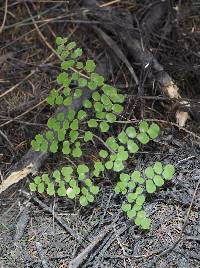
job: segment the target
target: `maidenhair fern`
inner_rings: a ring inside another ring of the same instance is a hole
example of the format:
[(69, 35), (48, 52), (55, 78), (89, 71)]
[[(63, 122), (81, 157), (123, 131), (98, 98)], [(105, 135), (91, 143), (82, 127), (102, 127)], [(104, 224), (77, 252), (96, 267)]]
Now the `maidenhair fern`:
[[(47, 99), (48, 104), (54, 107), (59, 106), (61, 111), (53, 117), (49, 118), (47, 125), (49, 129), (44, 135), (37, 134), (31, 144), (34, 151), (38, 151), (56, 153), (60, 150), (66, 159), (66, 165), (59, 170), (57, 169), (53, 171), (52, 175), (44, 174), (40, 176), (36, 176), (29, 186), (32, 191), (36, 191), (40, 193), (46, 193), (51, 196), (67, 197), (71, 199), (78, 198), (81, 205), (86, 206), (90, 203), (94, 202), (95, 196), (99, 193), (100, 189), (95, 183), (99, 178), (103, 178), (106, 171), (110, 173), (111, 177), (120, 178), (114, 190), (116, 194), (121, 194), (126, 196), (126, 200), (122, 205), (122, 209), (127, 215), (129, 219), (133, 219), (135, 223), (143, 229), (149, 229), (150, 225), (150, 220), (144, 210), (145, 199), (149, 194), (153, 193), (167, 181), (172, 179), (175, 171), (173, 166), (169, 164), (164, 166), (161, 162), (157, 162), (152, 166), (147, 167), (142, 174), (140, 171), (134, 171), (130, 174), (126, 173), (129, 157), (138, 152), (140, 148), (158, 137), (160, 130), (159, 126), (155, 123), (148, 124), (146, 121), (141, 121), (138, 126), (129, 125), (120, 132), (116, 133), (119, 126), (117, 121), (119, 116), (124, 111), (124, 95), (120, 94), (116, 88), (105, 83), (104, 77), (95, 72), (96, 66), (93, 60), (89, 59), (84, 62), (81, 61), (83, 51), (79, 47), (78, 49), (75, 42), (70, 42), (65, 38), (58, 37), (56, 40), (57, 50), (61, 60), (61, 67), (62, 71), (57, 77), (57, 83), (62, 86), (62, 91), (52, 89)], [(73, 104), (76, 99), (81, 97), (86, 89), (91, 91), (91, 99), (83, 99), (83, 107), (79, 111), (73, 110)], [(88, 160), (85, 155), (84, 150), (91, 147), (94, 148), (94, 153)], [(67, 112), (62, 108), (63, 106), (67, 106)], [(93, 144), (98, 144), (96, 148)]]
[(157, 188), (163, 186), (166, 181), (171, 180), (174, 174), (175, 170), (173, 165), (169, 164), (163, 166), (161, 162), (155, 162), (154, 166), (150, 166), (145, 169), (143, 173), (135, 170), (132, 174), (120, 173), (119, 180), (115, 188), (115, 193), (118, 194), (126, 195), (126, 201), (122, 205), (122, 210), (127, 213), (128, 218), (134, 219), (136, 225), (140, 226), (144, 229), (149, 229), (150, 221), (143, 209), (143, 205), (145, 201), (147, 194), (151, 194), (155, 192)]

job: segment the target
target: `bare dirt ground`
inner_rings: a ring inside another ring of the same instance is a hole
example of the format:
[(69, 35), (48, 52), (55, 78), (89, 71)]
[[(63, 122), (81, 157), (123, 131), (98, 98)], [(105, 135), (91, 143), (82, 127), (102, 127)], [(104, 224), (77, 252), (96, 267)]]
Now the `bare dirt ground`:
[[(121, 93), (127, 95), (126, 108), (122, 118), (138, 120), (144, 118), (157, 121), (163, 131), (157, 141), (147, 146), (131, 160), (132, 167), (141, 169), (157, 160), (174, 163), (176, 170), (175, 179), (148, 199), (145, 208), (152, 220), (151, 230), (147, 232), (142, 231), (132, 224), (120, 210), (121, 200), (113, 195), (113, 188), (116, 181), (111, 177), (99, 182), (102, 190), (95, 203), (89, 207), (83, 208), (76, 202), (61, 198), (50, 198), (44, 194), (29, 195), (28, 182), (33, 177), (29, 174), (25, 179), (14, 185), (0, 195), (0, 268), (13, 267), (59, 267), (146, 267), (176, 267), (181, 268), (200, 267), (200, 217), (199, 213), (200, 207), (200, 106), (199, 102), (200, 86), (200, 4), (196, 2), (184, 1), (184, 5), (177, 1), (169, 1), (167, 14), (156, 26), (152, 23), (152, 33), (146, 32), (142, 21), (145, 16), (156, 18), (151, 8), (151, 4), (160, 1), (96, 1), (101, 7), (95, 8), (93, 1), (89, 2), (91, 6), (89, 16), (85, 16), (88, 7), (88, 1), (17, 1), (0, 1), (0, 35), (0, 172), (1, 182), (10, 173), (13, 167), (29, 150), (31, 141), (36, 134), (44, 130), (49, 116), (54, 112), (45, 101), (51, 89), (56, 86), (56, 77), (59, 72), (59, 61), (51, 49), (55, 47), (55, 36), (67, 36), (76, 41), (85, 51), (85, 56), (93, 57), (96, 62), (105, 61), (106, 70), (110, 75), (108, 81), (120, 89)], [(129, 31), (126, 23), (130, 23), (129, 16), (143, 46), (152, 53), (181, 90), (182, 99), (187, 100), (190, 106), (181, 108), (191, 114), (184, 127), (179, 128), (175, 122), (175, 114), (181, 103), (173, 102), (161, 92), (157, 77), (151, 69), (145, 69), (131, 53), (130, 45), (118, 33), (119, 26)], [(95, 27), (107, 33), (129, 61), (135, 70), (140, 86), (139, 90), (123, 59), (116, 56), (116, 49), (106, 41)], [(45, 159), (39, 171), (50, 170), (60, 164), (60, 155)], [(86, 252), (95, 241), (95, 247), (91, 248), (81, 264), (70, 262), (82, 252)], [(89, 147), (87, 153), (93, 155)], [(111, 13), (114, 19), (110, 20)]]

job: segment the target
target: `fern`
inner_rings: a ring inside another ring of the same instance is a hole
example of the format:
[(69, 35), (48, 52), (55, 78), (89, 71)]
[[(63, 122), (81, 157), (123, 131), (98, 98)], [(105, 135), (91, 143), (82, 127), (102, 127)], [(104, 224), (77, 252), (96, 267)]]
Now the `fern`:
[[(138, 126), (128, 126), (115, 136), (112, 136), (110, 130), (116, 128), (119, 115), (123, 113), (125, 98), (115, 87), (105, 83), (104, 77), (95, 72), (96, 68), (96, 64), (93, 60), (89, 59), (84, 62), (80, 61), (83, 53), (82, 49), (77, 47), (76, 42), (70, 42), (65, 38), (58, 37), (56, 40), (57, 50), (61, 60), (61, 68), (62, 72), (57, 76), (57, 83), (63, 87), (62, 93), (53, 88), (47, 98), (48, 104), (54, 107), (65, 105), (68, 109), (68, 113), (60, 112), (54, 117), (49, 118), (47, 124), (49, 130), (43, 135), (37, 134), (31, 144), (33, 150), (38, 151), (56, 153), (61, 150), (63, 155), (69, 159), (68, 163), (59, 170), (57, 168), (51, 175), (43, 174), (40, 176), (36, 176), (29, 186), (31, 191), (42, 193), (46, 192), (50, 197), (55, 195), (73, 199), (78, 198), (81, 205), (86, 206), (90, 203), (94, 202), (95, 196), (99, 193), (100, 189), (95, 183), (99, 178), (104, 177), (105, 170), (119, 179), (114, 190), (116, 194), (126, 195), (126, 201), (122, 205), (122, 210), (126, 213), (128, 218), (132, 220), (143, 229), (150, 229), (150, 220), (144, 210), (144, 204), (147, 195), (153, 193), (167, 181), (172, 179), (175, 171), (173, 165), (167, 165), (157, 162), (152, 166), (147, 167), (142, 174), (140, 171), (134, 171), (130, 174), (126, 173), (127, 164), (128, 159), (138, 152), (140, 148), (158, 137), (160, 130), (159, 126), (155, 123), (149, 124), (145, 121), (141, 121)], [(91, 98), (83, 101), (83, 108), (77, 112), (72, 109), (74, 100), (81, 97), (85, 88), (91, 91)], [(98, 143), (98, 153), (88, 160), (83, 153), (85, 145), (93, 146), (93, 143)]]

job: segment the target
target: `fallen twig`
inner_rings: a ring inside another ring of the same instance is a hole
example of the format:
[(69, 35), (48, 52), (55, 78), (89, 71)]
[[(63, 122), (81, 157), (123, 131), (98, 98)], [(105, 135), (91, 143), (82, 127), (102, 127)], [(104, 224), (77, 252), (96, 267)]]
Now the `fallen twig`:
[(80, 266), (84, 261), (91, 253), (96, 246), (101, 242), (108, 233), (111, 230), (112, 226), (109, 226), (103, 230), (104, 231), (99, 234), (101, 235), (99, 235), (93, 239), (93, 242), (88, 245), (77, 257), (70, 261), (69, 266), (67, 267), (72, 268), (76, 268)]
[(4, 11), (4, 15), (2, 24), (0, 28), (0, 34), (1, 34), (4, 28), (7, 16), (7, 10), (8, 4), (8, 0), (5, 0), (5, 6)]
[(12, 143), (4, 133), (0, 130), (0, 134), (7, 142), (12, 150), (15, 151), (15, 149)]
[(110, 36), (105, 33), (104, 31), (97, 27), (98, 26), (93, 25), (93, 30), (94, 28), (96, 32), (106, 43), (114, 52), (119, 59), (124, 63), (130, 72), (130, 73), (134, 80), (137, 86), (138, 84), (139, 86), (139, 81), (134, 70), (132, 66), (122, 51)]
[(29, 222), (30, 218), (29, 212), (30, 208), (30, 202), (28, 202), (28, 203), (24, 205), (23, 209), (20, 214), (17, 222), (16, 228), (16, 232), (14, 238), (15, 241), (17, 241), (21, 239), (22, 238), (26, 228)]
[(36, 246), (39, 257), (40, 257), (43, 268), (49, 268), (49, 265), (47, 261), (45, 256), (44, 251), (40, 242), (36, 242)]

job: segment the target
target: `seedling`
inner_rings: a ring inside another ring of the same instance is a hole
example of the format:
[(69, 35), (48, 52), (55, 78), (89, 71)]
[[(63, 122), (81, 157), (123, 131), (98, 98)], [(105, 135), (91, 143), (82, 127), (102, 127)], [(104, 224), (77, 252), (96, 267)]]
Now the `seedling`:
[[(126, 200), (122, 205), (122, 210), (126, 213), (128, 218), (134, 221), (136, 225), (143, 229), (150, 229), (150, 220), (144, 210), (145, 201), (147, 196), (153, 193), (167, 181), (172, 180), (175, 170), (172, 164), (163, 165), (161, 162), (157, 162), (152, 166), (147, 167), (142, 173), (139, 171), (134, 171), (130, 174), (126, 173), (129, 157), (134, 155), (145, 145), (158, 137), (160, 130), (159, 126), (155, 123), (148, 124), (146, 121), (141, 121), (138, 126), (129, 125), (114, 136), (111, 135), (113, 126), (118, 126), (118, 116), (123, 113), (124, 107), (125, 97), (114, 87), (105, 83), (104, 77), (95, 72), (96, 66), (95, 62), (91, 59), (81, 62), (83, 50), (78, 48), (75, 42), (70, 42), (65, 38), (58, 37), (56, 40), (57, 50), (61, 60), (61, 72), (57, 77), (57, 83), (63, 86), (63, 90), (58, 92), (56, 89), (52, 89), (47, 99), (48, 104), (54, 107), (58, 106), (61, 107), (61, 112), (54, 117), (49, 118), (47, 124), (49, 130), (43, 135), (37, 134), (31, 144), (33, 150), (38, 151), (56, 153), (61, 150), (64, 158), (70, 159), (67, 165), (58, 170), (54, 170), (51, 176), (45, 173), (40, 176), (36, 176), (29, 186), (31, 191), (42, 193), (46, 192), (47, 195), (54, 196), (66, 197), (70, 199), (79, 199), (80, 205), (85, 206), (93, 202), (100, 189), (94, 182), (104, 177), (104, 172), (108, 172), (112, 178), (120, 177), (114, 190), (116, 194), (121, 194), (125, 196)], [(97, 141), (102, 143), (98, 145), (99, 152), (90, 161), (86, 161), (83, 150), (86, 144), (91, 145)], [(73, 102), (82, 96), (85, 88), (91, 91), (91, 98), (83, 100), (83, 107), (78, 111), (73, 110)], [(62, 111), (62, 106), (66, 106), (68, 110), (67, 114)]]

